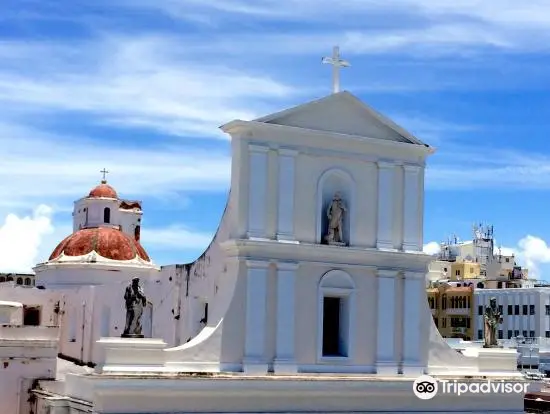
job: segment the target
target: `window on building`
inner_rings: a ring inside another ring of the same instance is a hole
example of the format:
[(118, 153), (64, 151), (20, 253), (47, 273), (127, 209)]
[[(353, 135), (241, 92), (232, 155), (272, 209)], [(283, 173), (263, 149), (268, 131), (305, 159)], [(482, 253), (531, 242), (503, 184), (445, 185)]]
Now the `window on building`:
[(480, 331), (479, 329), (477, 333), (478, 339), (478, 340), (482, 340), (483, 338), (483, 332), (480, 328)]
[(461, 274), (459, 269), (458, 268), (455, 272), (456, 277), (457, 276), (461, 276), (459, 275)]
[(522, 310), (523, 315), (528, 315), (528, 305), (522, 305)]
[(342, 308), (345, 306), (345, 299), (338, 297), (325, 297), (323, 300), (323, 335), (322, 352), (323, 356), (347, 356), (347, 352), (339, 338), (342, 336), (342, 330), (345, 329), (342, 319), (345, 313)]
[(531, 315), (535, 315), (535, 305), (529, 305), (529, 314)]
[(519, 305), (514, 305), (514, 313), (515, 315), (519, 315), (520, 314), (520, 310)]
[(474, 268), (472, 267), (468, 268), (470, 269), (470, 274), (473, 274), (474, 272)]
[(9, 276), (8, 276), (6, 280), (6, 281), (11, 282), (9, 281), (13, 281), (13, 277)]
[(498, 305), (498, 311), (502, 316), (503, 312), (503, 305)]
[(111, 212), (109, 207), (105, 207), (104, 210), (104, 223), (110, 223), (110, 214)]
[(518, 337), (519, 335), (519, 330), (514, 330), (514, 337)]
[(444, 311), (447, 307), (447, 296), (444, 294), (442, 297), (442, 308)]
[(545, 305), (545, 313), (546, 315), (550, 315), (550, 305)]
[(502, 330), (498, 330), (498, 339), (503, 339), (503, 332)]
[(506, 257), (508, 258), (505, 258), (505, 262), (508, 263), (509, 263), (510, 259), (511, 258)]
[(469, 295), (467, 298), (467, 308), (470, 309), (471, 307), (471, 300)]
[(24, 304), (23, 311), (23, 323), (24, 325), (35, 326), (39, 326), (40, 324), (40, 307), (36, 306), (25, 306)]
[(513, 313), (513, 307), (512, 305), (508, 305), (508, 315), (512, 315)]
[(527, 330), (523, 330), (522, 332), (522, 336), (525, 337), (529, 336), (528, 335), (528, 334)]
[(509, 339), (511, 339), (513, 334), (512, 330), (508, 330), (507, 333), (508, 340)]
[(141, 226), (137, 225), (134, 230), (135, 238), (135, 240), (140, 241), (140, 227)]
[(16, 281), (16, 282), (18, 285), (22, 285), (23, 283), (23, 279), (20, 277), (18, 277)]
[(535, 336), (535, 332), (534, 330), (530, 330), (529, 333), (529, 337), (534, 338)]
[(546, 338), (550, 338), (550, 331), (545, 331), (545, 336)]
[(497, 288), (500, 289), (502, 288), (502, 282), (499, 281), (497, 284)]
[(480, 305), (478, 307), (478, 315), (483, 315), (484, 311), (483, 313), (483, 307), (484, 306)]
[(447, 318), (445, 317), (443, 318), (442, 319), (442, 328), (446, 328), (447, 326)]
[(450, 323), (452, 328), (468, 328), (470, 324), (469, 319), (470, 318), (464, 317), (451, 317), (450, 319)]
[(24, 283), (26, 286), (30, 286), (31, 284), (31, 279), (29, 278), (25, 278), (25, 282)]
[(7, 281), (5, 280), (7, 279), (3, 276), (1, 276), (0, 279), (0, 283), (3, 282)]
[(445, 266), (443, 270), (445, 271), (443, 272), (447, 272), (447, 270), (448, 270)]

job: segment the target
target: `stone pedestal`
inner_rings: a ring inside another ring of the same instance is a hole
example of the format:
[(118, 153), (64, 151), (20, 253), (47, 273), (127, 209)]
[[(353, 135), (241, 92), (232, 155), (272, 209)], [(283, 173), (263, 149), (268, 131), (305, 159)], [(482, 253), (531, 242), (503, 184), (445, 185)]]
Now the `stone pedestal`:
[(122, 333), (121, 338), (143, 338), (146, 337), (142, 334), (123, 334)]
[(504, 348), (478, 348), (478, 368), (480, 373), (487, 372), (510, 372), (517, 373), (517, 358), (518, 354), (515, 349)]
[(168, 345), (162, 339), (144, 338), (126, 338), (109, 337), (103, 338), (96, 342), (100, 348), (100, 360), (96, 367), (96, 372), (102, 373), (123, 372), (147, 372), (162, 371), (165, 360), (163, 349)]

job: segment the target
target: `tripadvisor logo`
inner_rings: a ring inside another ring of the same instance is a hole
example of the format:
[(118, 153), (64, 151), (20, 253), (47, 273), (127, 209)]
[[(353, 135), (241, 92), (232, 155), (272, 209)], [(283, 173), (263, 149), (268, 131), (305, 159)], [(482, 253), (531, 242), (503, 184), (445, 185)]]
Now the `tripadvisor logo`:
[(453, 394), (460, 395), (468, 393), (478, 394), (501, 393), (526, 393), (529, 384), (524, 382), (507, 382), (503, 380), (496, 381), (490, 380), (478, 382), (463, 382), (455, 380), (439, 380), (427, 375), (422, 375), (415, 380), (413, 384), (413, 392), (419, 399), (426, 400), (432, 399), (437, 394)]

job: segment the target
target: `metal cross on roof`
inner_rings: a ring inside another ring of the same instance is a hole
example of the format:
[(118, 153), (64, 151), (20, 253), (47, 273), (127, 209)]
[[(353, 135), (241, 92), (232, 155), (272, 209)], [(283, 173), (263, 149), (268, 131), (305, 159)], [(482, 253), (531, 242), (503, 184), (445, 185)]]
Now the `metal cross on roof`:
[(107, 174), (110, 172), (108, 171), (104, 168), (104, 169), (100, 171), (103, 175), (103, 177), (102, 182), (106, 182), (106, 174)]
[(332, 57), (322, 57), (322, 63), (329, 64), (333, 66), (333, 93), (338, 93), (340, 88), (340, 69), (344, 67), (351, 67), (350, 63), (340, 58), (339, 47), (334, 45), (333, 49), (333, 53)]

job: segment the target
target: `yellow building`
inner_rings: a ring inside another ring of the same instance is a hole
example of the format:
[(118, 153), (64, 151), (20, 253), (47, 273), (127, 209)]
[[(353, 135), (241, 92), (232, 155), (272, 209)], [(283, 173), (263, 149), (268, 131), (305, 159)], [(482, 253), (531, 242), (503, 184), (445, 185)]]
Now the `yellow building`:
[(476, 279), (480, 278), (480, 264), (478, 263), (466, 261), (462, 261), (458, 262), (454, 262), (450, 263), (451, 270), (449, 275), (449, 279), (455, 281), (465, 280), (470, 279)]
[(473, 293), (473, 286), (463, 287), (456, 287), (444, 284), (437, 287), (427, 289), (428, 302), (430, 307), (433, 319), (441, 334), (445, 338), (461, 338), (465, 340), (472, 340), (473, 336), (473, 306), (474, 302)]

